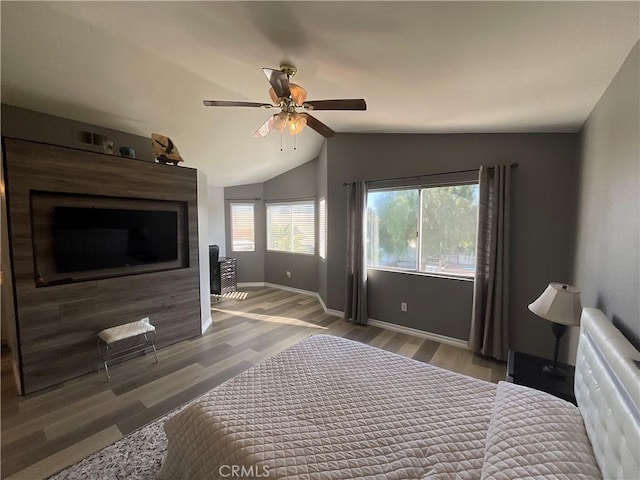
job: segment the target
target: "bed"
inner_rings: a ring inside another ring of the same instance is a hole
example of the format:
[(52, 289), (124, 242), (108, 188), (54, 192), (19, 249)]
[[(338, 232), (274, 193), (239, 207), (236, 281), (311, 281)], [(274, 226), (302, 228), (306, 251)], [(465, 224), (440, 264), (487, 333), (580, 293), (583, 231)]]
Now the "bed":
[(640, 355), (598, 310), (584, 308), (576, 369), (577, 407), (545, 393), (502, 381), (497, 385), (461, 375), (342, 338), (323, 335), (312, 336), (228, 381), (164, 423), (169, 442), (159, 480), (188, 480), (234, 478), (305, 479), (479, 479), (554, 478), (567, 479), (640, 479), (640, 376), (638, 366)]

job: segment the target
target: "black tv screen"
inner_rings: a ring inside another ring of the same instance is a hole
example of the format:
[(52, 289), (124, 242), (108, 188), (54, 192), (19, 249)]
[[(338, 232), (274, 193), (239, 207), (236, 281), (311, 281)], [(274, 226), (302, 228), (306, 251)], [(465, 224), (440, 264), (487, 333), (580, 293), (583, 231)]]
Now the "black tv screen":
[(62, 207), (54, 207), (54, 235), (56, 268), (58, 273), (75, 272), (133, 266), (173, 261), (178, 259), (178, 213), (174, 211), (138, 210)]

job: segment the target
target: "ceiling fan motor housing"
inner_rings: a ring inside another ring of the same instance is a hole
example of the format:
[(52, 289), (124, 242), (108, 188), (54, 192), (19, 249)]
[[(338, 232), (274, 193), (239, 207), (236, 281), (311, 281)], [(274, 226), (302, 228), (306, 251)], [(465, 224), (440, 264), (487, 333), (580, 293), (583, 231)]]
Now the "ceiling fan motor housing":
[(290, 77), (293, 77), (297, 72), (297, 68), (294, 66), (290, 64), (281, 64), (279, 69)]

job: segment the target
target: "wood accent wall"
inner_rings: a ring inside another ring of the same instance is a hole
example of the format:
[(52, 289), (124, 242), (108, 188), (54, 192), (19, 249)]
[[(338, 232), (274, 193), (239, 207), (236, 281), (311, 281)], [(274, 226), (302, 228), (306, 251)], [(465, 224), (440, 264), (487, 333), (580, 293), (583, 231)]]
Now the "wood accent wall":
[[(16, 297), (16, 320), (23, 393), (30, 393), (96, 370), (99, 359), (96, 348), (96, 335), (101, 329), (137, 320), (147, 315), (157, 329), (157, 345), (161, 347), (199, 335), (201, 326), (200, 311), (197, 223), (197, 170), (163, 165), (20, 140), (4, 138), (4, 152), (11, 249)], [(37, 288), (35, 278), (32, 223), (30, 201), (30, 190), (77, 194), (187, 202), (189, 264), (186, 268)]]

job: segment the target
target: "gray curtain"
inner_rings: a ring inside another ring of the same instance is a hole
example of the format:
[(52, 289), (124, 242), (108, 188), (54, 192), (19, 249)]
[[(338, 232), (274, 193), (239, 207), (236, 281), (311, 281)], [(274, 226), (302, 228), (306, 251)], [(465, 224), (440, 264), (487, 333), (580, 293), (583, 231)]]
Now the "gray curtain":
[(348, 320), (352, 319), (352, 323), (366, 325), (368, 320), (367, 301), (367, 275), (364, 239), (364, 226), (366, 207), (367, 186), (363, 181), (358, 181), (347, 186), (347, 249), (345, 309), (344, 318)]
[(492, 167), (481, 167), (479, 181), (479, 214), (475, 281), (474, 286), (473, 305), (469, 344), (472, 351), (503, 360), (507, 358), (508, 344), (509, 250), (510, 182), (511, 167), (499, 165)]

